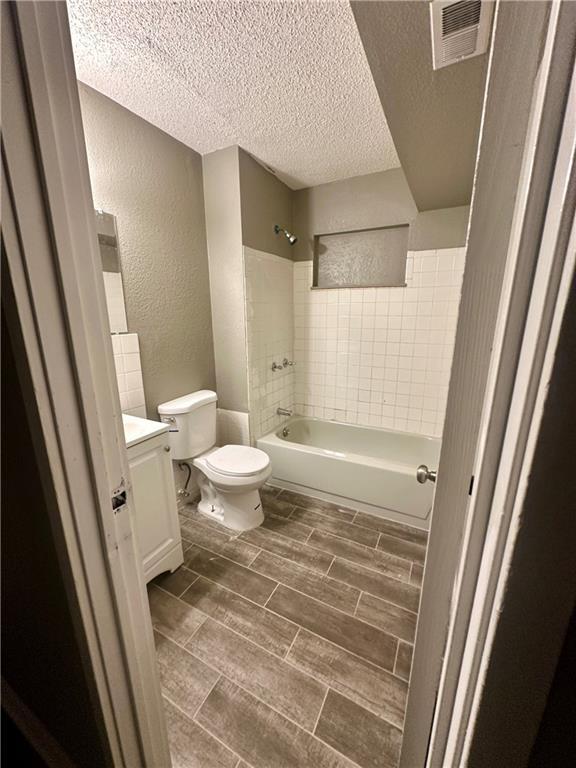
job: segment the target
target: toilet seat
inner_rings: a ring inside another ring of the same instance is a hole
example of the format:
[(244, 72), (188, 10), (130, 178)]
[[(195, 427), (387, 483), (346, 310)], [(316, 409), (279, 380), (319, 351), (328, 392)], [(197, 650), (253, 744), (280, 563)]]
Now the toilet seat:
[(206, 464), (214, 471), (224, 475), (242, 477), (248, 477), (259, 474), (269, 466), (270, 460), (267, 454), (263, 451), (259, 449), (247, 446), (235, 445), (227, 445), (212, 452), (205, 457)]

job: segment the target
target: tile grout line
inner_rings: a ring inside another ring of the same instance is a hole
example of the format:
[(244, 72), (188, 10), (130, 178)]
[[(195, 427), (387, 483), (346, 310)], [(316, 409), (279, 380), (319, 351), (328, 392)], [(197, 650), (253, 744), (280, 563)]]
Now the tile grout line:
[[(241, 598), (246, 600), (256, 607), (268, 611), (275, 616), (280, 618), (286, 622), (298, 628), (297, 634), (300, 629), (301, 629), (318, 638), (337, 647), (356, 658), (360, 659), (363, 662), (371, 665), (395, 677), (398, 677), (394, 673), (393, 669), (388, 669), (375, 662), (370, 660), (351, 650), (315, 632), (280, 614), (271, 609), (256, 603), (255, 603), (248, 598), (238, 595)], [(295, 665), (288, 661), (283, 657), (269, 650), (263, 646), (232, 628), (221, 621), (207, 614), (199, 608), (192, 606), (184, 601), (182, 601), (186, 607), (193, 607), (193, 608), (203, 614), (208, 618), (238, 635), (249, 642), (266, 651), (281, 661), (285, 661), (295, 667)], [(354, 618), (363, 624), (365, 624), (371, 628), (377, 630), (399, 642), (401, 641), (410, 644), (408, 641), (404, 641), (395, 635), (386, 632), (356, 617), (351, 616), (348, 614), (343, 614), (349, 618)], [(161, 634), (178, 645), (181, 644), (173, 638), (169, 637), (155, 628)], [(220, 587), (224, 590), (236, 595), (238, 594), (225, 587)], [(300, 671), (305, 672), (300, 667), (296, 667)], [(310, 597), (302, 593), (298, 593), (303, 595), (306, 597)], [(309, 598), (314, 600), (316, 598)], [(403, 678), (399, 678), (398, 679), (403, 680)], [(171, 595), (169, 596), (173, 597), (175, 596)], [(185, 649), (189, 652), (189, 649)]]
[[(283, 658), (284, 661), (287, 661), (290, 653), (300, 632), (302, 628), (301, 626), (298, 626), (298, 629), (291, 642), (289, 647), (286, 652)], [(317, 678), (312, 678), (315, 679)]]
[(325, 694), (315, 722), (312, 732), (314, 736), (323, 710), (326, 703), (327, 697), (330, 690), (331, 689), (329, 685), (327, 685)]
[[(213, 552), (210, 550), (205, 550), (236, 565), (271, 581), (277, 581), (276, 586), (264, 604), (257, 603), (253, 600), (232, 589), (228, 588), (216, 581), (203, 574), (201, 574), (184, 564), (181, 566), (191, 573), (195, 573), (196, 577), (195, 581), (190, 584), (179, 597), (174, 595), (166, 590), (162, 590), (175, 597), (179, 600), (197, 580), (200, 577), (218, 585), (251, 602), (262, 607), (265, 607), (281, 582), (264, 575), (249, 566), (244, 566), (226, 557)], [(359, 589), (359, 588), (342, 580), (330, 575), (330, 571), (334, 562), (338, 559), (347, 560), (345, 558), (339, 558), (339, 556), (333, 555), (332, 560), (326, 572), (322, 573), (319, 572), (296, 563), (295, 564), (299, 567), (305, 568), (313, 573), (322, 577), (326, 577), (350, 587), (354, 589)], [(411, 587), (417, 590), (421, 589), (417, 585), (413, 585), (408, 581), (397, 579), (384, 573), (370, 568), (366, 566), (362, 566), (352, 561), (346, 561), (370, 571), (380, 576)], [(365, 592), (373, 597), (410, 613), (418, 615), (418, 611), (414, 611), (406, 606), (395, 603), (391, 600), (380, 597), (364, 590), (359, 590)], [(313, 597), (289, 585), (284, 584), (282, 585), (312, 599), (315, 599), (319, 602), (329, 607), (331, 607), (347, 615), (351, 615), (335, 606)], [(291, 563), (295, 562), (274, 553), (270, 553), (268, 549), (263, 551), (286, 560)], [(203, 549), (205, 549), (199, 545), (193, 545)], [(321, 551), (327, 555), (332, 554)], [(161, 589), (163, 588), (158, 585), (155, 585)]]
[(359, 590), (359, 593), (353, 615), (357, 618), (357, 613), (361, 598), (364, 591), (363, 590)]
[[(378, 552), (386, 557), (390, 557), (410, 564), (410, 571), (414, 562), (414, 561), (408, 558), (404, 558), (387, 552), (383, 550), (379, 550), (375, 547), (371, 547), (349, 539), (337, 535), (323, 529), (311, 528), (311, 531), (306, 542), (301, 542), (295, 539), (293, 539), (275, 531), (270, 530), (271, 533), (277, 535), (294, 543), (309, 547), (325, 555), (332, 555), (333, 559), (339, 558), (360, 566), (376, 573), (417, 588), (419, 588), (415, 585), (411, 584), (409, 578), (406, 580), (384, 573), (373, 568), (356, 562), (340, 555), (334, 555), (331, 553), (314, 546), (307, 543), (308, 541), (315, 531), (317, 531), (322, 534), (327, 534), (339, 539), (349, 542), (357, 546), (363, 547), (370, 552)], [(232, 559), (226, 555), (215, 551), (203, 545), (191, 542), (191, 545), (198, 547), (229, 561), (241, 567), (249, 569), (249, 565), (247, 566)], [(257, 546), (239, 537), (237, 540), (252, 547), (256, 547)], [(260, 551), (265, 550), (263, 551), (272, 552), (260, 546)], [(283, 557), (283, 556), (273, 552), (276, 556)], [(323, 575), (327, 575), (327, 570)], [(332, 564), (331, 563), (328, 569), (328, 571)], [(264, 528), (264, 530), (269, 530), (269, 529)], [(294, 520), (294, 522), (300, 522), (295, 520)], [(254, 558), (256, 559), (257, 554)]]
[[(213, 668), (218, 675), (218, 677), (210, 688), (207, 694), (205, 695), (200, 704), (196, 709), (191, 719), (197, 722), (196, 718), (199, 712), (214, 689), (223, 677), (223, 673), (219, 670)], [(189, 653), (191, 651), (186, 651)]]
[(395, 657), (392, 669), (392, 674), (394, 674), (397, 678), (398, 676), (396, 673), (396, 666), (398, 658), (400, 643), (399, 641), (397, 644)]
[(196, 725), (209, 736), (219, 743), (234, 755), (238, 757), (239, 761), (237, 765), (241, 763), (243, 758), (234, 750), (229, 747), (226, 743), (206, 729), (205, 727), (194, 718), (192, 718), (164, 692), (162, 692), (162, 696), (173, 706), (190, 722)]
[[(312, 532), (317, 532), (324, 535), (328, 535), (359, 547), (362, 547), (370, 552), (375, 552), (382, 555), (411, 565), (414, 561), (410, 558), (403, 557), (389, 552), (365, 545), (360, 543), (337, 535), (322, 529), (314, 528)], [(347, 558), (341, 555), (337, 555), (337, 556), (359, 565), (361, 564)], [(371, 570), (376, 570), (368, 566), (363, 565), (362, 567), (365, 567)], [(319, 548), (311, 544), (310, 546), (318, 550)], [(404, 579), (400, 579), (396, 577), (390, 577), (395, 578), (400, 581), (404, 581)], [(323, 553), (325, 550), (320, 549)]]
[[(288, 622), (304, 629), (306, 628), (294, 621), (280, 614), (268, 607), (268, 603), (279, 586), (289, 589), (311, 600), (313, 600), (329, 608), (334, 610), (348, 618), (353, 618), (365, 625), (369, 626), (370, 628), (375, 629), (384, 634), (397, 640), (402, 640), (402, 641), (410, 644), (409, 641), (403, 639), (374, 625), (367, 621), (352, 614), (346, 612), (334, 606), (317, 599), (293, 587), (286, 585), (281, 582), (277, 582), (275, 587), (269, 598), (267, 600), (265, 604), (261, 604), (256, 602), (250, 598), (244, 596), (230, 588), (216, 582), (201, 574), (198, 574), (198, 577), (203, 579), (249, 602), (253, 605), (258, 608), (264, 609)], [(386, 602), (395, 607), (417, 616), (419, 614), (404, 607), (378, 597), (379, 596), (373, 596), (382, 601)], [(180, 600), (186, 606), (202, 612), (200, 609), (179, 598), (175, 597), (173, 594), (168, 592), (160, 587), (157, 587), (175, 599)], [(320, 635), (316, 635), (323, 639), (328, 640)], [(344, 648), (342, 646), (338, 646), (338, 643), (334, 643), (336, 646)], [(317, 634), (308, 629), (312, 634)], [(186, 592), (191, 587), (189, 587), (184, 591)], [(360, 592), (365, 592), (365, 590), (360, 590)], [(212, 618), (207, 613), (206, 615)], [(193, 584), (189, 585), (193, 587)], [(359, 658), (363, 658), (360, 655)], [(376, 666), (380, 666), (377, 663)], [(383, 666), (382, 669), (386, 669)], [(349, 651), (351, 653), (355, 652)], [(372, 593), (365, 593), (368, 594)]]
[(246, 567), (251, 570), (253, 570), (252, 567), (253, 564), (258, 557), (262, 552), (263, 551), (262, 549), (258, 549), (252, 560), (250, 562)]
[[(395, 728), (399, 728), (398, 724), (393, 722), (387, 717), (380, 712), (376, 710), (376, 706), (372, 701), (368, 706), (365, 699), (358, 693), (358, 700), (352, 697), (349, 692), (345, 692), (336, 688), (331, 684), (311, 673), (290, 659), (284, 659), (286, 664), (296, 671), (304, 674), (313, 680), (326, 687), (331, 689), (335, 692), (366, 710)], [(344, 650), (352, 656), (393, 678), (393, 680), (408, 686), (408, 682), (402, 678), (372, 662), (366, 660), (350, 651)], [(344, 690), (349, 691), (349, 689)]]
[(280, 582), (277, 581), (275, 586), (273, 590), (265, 602), (262, 607), (266, 608), (268, 604), (268, 603), (271, 599), (280, 585)]

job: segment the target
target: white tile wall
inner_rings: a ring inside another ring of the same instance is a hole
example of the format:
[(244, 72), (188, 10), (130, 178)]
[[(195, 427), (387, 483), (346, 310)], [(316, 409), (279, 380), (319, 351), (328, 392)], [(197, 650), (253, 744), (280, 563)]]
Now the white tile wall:
[(112, 334), (112, 340), (118, 387), (120, 397), (121, 409), (125, 413), (146, 418), (146, 411), (138, 336), (135, 332), (124, 334)]
[(309, 290), (312, 283), (312, 261), (294, 264), (294, 352), (296, 360), (295, 393), (295, 409), (298, 413), (355, 424), (388, 428), (441, 437), (445, 412), (466, 248), (408, 252), (407, 260), (407, 287), (351, 289)]
[(221, 446), (230, 444), (239, 445), (250, 445), (250, 435), (249, 414), (241, 412), (217, 408), (217, 443)]
[(276, 428), (286, 418), (277, 416), (276, 411), (279, 406), (294, 409), (294, 366), (288, 366), (279, 371), (272, 372), (272, 362), (281, 364), (284, 360), (293, 361), (294, 355), (293, 340), (294, 336), (293, 295), (293, 263), (280, 257), (245, 247), (244, 252), (248, 366), (248, 377), (251, 438), (253, 442), (260, 436)]
[(128, 329), (123, 288), (122, 277), (121, 273), (107, 272), (103, 272), (106, 301), (108, 313), (110, 332), (114, 334), (119, 333), (126, 333)]

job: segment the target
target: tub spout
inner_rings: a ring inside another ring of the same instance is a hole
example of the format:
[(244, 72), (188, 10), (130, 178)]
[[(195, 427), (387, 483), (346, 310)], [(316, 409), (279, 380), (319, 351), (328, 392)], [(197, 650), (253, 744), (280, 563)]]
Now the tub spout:
[(278, 407), (277, 410), (277, 415), (282, 416), (291, 417), (292, 415), (292, 410), (286, 408)]

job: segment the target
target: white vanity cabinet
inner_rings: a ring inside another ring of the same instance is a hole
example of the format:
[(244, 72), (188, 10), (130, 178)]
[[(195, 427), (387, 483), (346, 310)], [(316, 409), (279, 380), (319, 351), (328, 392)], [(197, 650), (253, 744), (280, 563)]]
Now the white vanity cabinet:
[(183, 555), (176, 501), (175, 487), (166, 425), (146, 419), (124, 415), (123, 418), (131, 477), (137, 536), (143, 563), (143, 568), (146, 582), (165, 571), (173, 571), (183, 563)]

